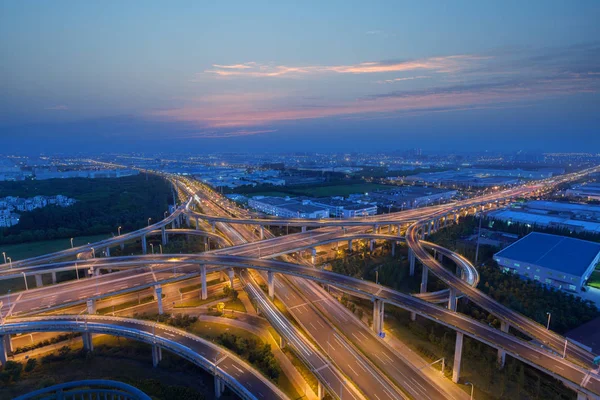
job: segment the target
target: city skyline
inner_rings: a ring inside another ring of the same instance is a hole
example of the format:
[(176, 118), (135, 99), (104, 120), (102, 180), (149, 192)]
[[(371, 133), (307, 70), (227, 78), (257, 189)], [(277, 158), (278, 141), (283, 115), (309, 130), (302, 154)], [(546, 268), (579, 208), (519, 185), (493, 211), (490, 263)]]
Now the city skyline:
[(301, 6), (261, 2), (212, 5), (189, 3), (166, 6), (160, 3), (96, 4), (62, 1), (45, 4), (2, 3), (0, 50), (7, 55), (3, 64), (0, 100), (0, 134), (5, 152), (108, 152), (118, 143), (122, 151), (277, 151), (372, 151), (415, 148), (455, 151), (589, 151), (600, 144), (597, 133), (600, 79), (600, 29), (595, 22), (600, 18), (600, 8), (595, 1), (580, 2), (576, 8), (567, 2), (508, 2), (501, 5), (460, 2), (452, 6), (385, 3), (305, 3)]

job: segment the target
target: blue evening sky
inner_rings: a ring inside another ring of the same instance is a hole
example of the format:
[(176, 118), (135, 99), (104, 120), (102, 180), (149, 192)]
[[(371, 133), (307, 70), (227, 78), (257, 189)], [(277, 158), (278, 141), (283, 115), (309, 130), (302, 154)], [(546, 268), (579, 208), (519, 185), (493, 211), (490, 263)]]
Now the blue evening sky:
[(600, 2), (596, 0), (460, 1), (78, 1), (0, 0), (0, 152), (79, 151), (270, 151), (291, 150), (336, 151), (389, 150), (416, 147), (431, 150), (484, 150), (598, 151), (600, 147)]

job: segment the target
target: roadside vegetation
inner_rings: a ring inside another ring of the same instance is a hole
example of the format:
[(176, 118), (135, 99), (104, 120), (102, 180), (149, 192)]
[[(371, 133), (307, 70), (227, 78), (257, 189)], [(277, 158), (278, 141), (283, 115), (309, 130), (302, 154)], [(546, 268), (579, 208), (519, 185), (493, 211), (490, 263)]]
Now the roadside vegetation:
[(40, 181), (0, 182), (0, 192), (4, 196), (32, 197), (38, 195), (55, 195), (60, 194), (77, 199), (76, 203), (69, 207), (48, 206), (28, 212), (22, 212), (19, 224), (8, 228), (0, 228), (0, 244), (12, 244), (81, 236), (116, 233), (118, 225), (122, 227), (122, 232), (126, 232), (146, 226), (148, 218), (157, 221), (163, 218), (172, 195), (170, 183), (157, 175), (141, 175), (118, 178), (96, 179), (56, 179)]

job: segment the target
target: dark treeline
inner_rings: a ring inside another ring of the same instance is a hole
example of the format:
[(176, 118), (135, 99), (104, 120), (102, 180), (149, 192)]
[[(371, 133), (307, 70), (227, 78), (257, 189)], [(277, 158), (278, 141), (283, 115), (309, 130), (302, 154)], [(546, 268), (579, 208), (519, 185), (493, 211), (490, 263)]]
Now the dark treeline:
[(169, 201), (172, 197), (170, 184), (162, 178), (150, 174), (111, 179), (56, 179), (43, 181), (6, 182), (0, 183), (0, 193), (4, 196), (32, 197), (38, 195), (54, 195), (61, 194), (78, 200), (73, 206), (67, 207), (49, 206), (29, 212), (22, 212), (19, 224), (9, 228), (0, 228), (0, 244), (10, 244), (106, 233), (117, 231), (117, 227), (121, 226), (123, 232), (139, 229), (147, 224), (148, 217), (155, 222), (163, 218), (164, 212), (168, 210)]

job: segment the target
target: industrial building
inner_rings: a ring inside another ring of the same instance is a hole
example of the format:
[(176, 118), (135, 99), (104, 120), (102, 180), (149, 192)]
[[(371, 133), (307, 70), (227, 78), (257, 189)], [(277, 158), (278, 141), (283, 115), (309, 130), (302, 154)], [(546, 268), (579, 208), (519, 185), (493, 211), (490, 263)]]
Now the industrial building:
[(352, 202), (338, 197), (333, 197), (331, 198), (319, 198), (310, 200), (310, 203), (318, 207), (327, 208), (331, 217), (344, 218), (350, 218), (377, 215), (377, 206), (373, 204)]
[(579, 293), (600, 260), (600, 244), (568, 237), (533, 232), (494, 255), (494, 259), (504, 271), (517, 274), (525, 278), (537, 281), (550, 287), (575, 293)]
[(255, 196), (248, 200), (248, 205), (251, 207), (264, 213), (281, 217), (294, 218), (310, 218), (314, 219), (327, 218), (329, 217), (329, 210), (326, 208), (313, 205), (307, 200), (299, 201), (286, 197)]
[(532, 226), (558, 228), (568, 229), (573, 232), (584, 232), (600, 233), (600, 206), (596, 205), (543, 201), (530, 201), (528, 202), (514, 205), (509, 209), (493, 211), (486, 215), (490, 218), (500, 220), (510, 223), (517, 223), (528, 224)]
[(576, 185), (571, 188), (567, 190), (565, 194), (570, 197), (580, 198), (584, 198), (588, 200), (600, 200), (600, 183), (585, 183), (587, 184)]
[(349, 200), (364, 203), (374, 203), (385, 209), (393, 207), (397, 209), (408, 209), (432, 204), (436, 204), (453, 199), (459, 193), (455, 190), (451, 190), (422, 186), (399, 186), (389, 190), (379, 191), (362, 194), (350, 195)]

